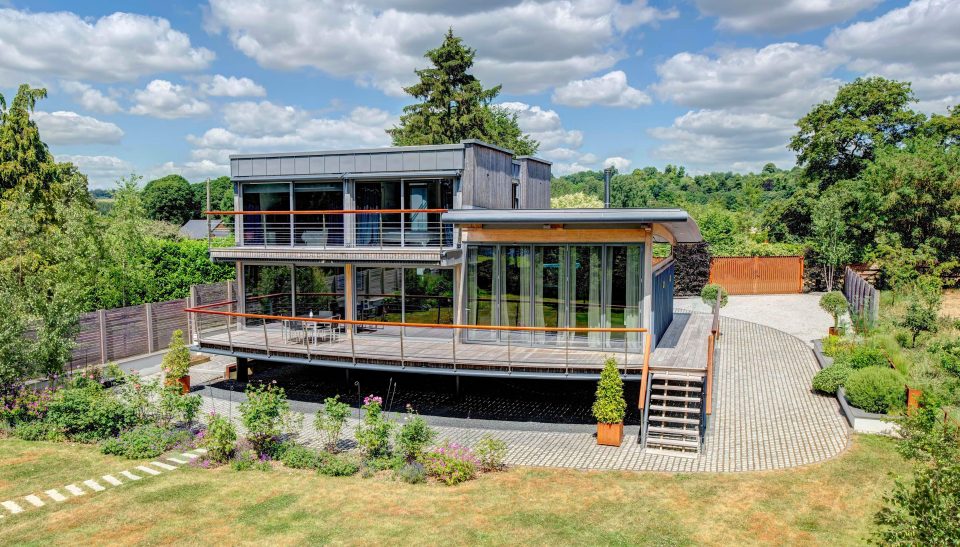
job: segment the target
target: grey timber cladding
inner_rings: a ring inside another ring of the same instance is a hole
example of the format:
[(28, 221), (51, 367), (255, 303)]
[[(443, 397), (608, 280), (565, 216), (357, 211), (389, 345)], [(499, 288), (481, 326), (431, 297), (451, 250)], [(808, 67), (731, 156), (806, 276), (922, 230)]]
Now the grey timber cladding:
[(241, 178), (324, 175), (337, 174), (393, 172), (402, 173), (443, 170), (456, 170), (464, 168), (464, 145), (447, 146), (404, 147), (350, 151), (339, 151), (295, 154), (272, 154), (252, 156), (239, 156), (231, 158), (231, 177)]
[(522, 159), (521, 164), (521, 178), (522, 208), (538, 209), (550, 207), (550, 186), (551, 168), (549, 164), (529, 159)]
[(508, 209), (512, 207), (512, 155), (499, 149), (475, 145), (467, 145), (465, 152), (465, 165), (462, 176), (462, 184), (463, 206), (493, 209)]

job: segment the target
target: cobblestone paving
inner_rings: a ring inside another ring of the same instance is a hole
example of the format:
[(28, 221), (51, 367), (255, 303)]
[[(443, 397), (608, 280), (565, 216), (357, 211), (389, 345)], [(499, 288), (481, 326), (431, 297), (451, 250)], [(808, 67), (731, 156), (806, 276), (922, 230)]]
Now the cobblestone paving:
[[(508, 442), (508, 463), (518, 465), (589, 469), (604, 469), (682, 472), (730, 472), (781, 469), (814, 463), (839, 455), (847, 447), (849, 432), (835, 398), (816, 395), (809, 390), (810, 380), (817, 369), (815, 360), (808, 346), (798, 338), (772, 328), (735, 319), (723, 318), (716, 363), (714, 414), (708, 424), (703, 454), (694, 458), (645, 452), (637, 443), (638, 425), (627, 427), (623, 446), (619, 448), (597, 446), (594, 437), (582, 426), (571, 427), (574, 431), (538, 430), (529, 424), (483, 421), (484, 427), (478, 427), (469, 420), (447, 420), (433, 426), (442, 438), (470, 445), (486, 433)], [(225, 398), (226, 390), (205, 390), (204, 402), (205, 408), (238, 418), (237, 402)], [(300, 441), (319, 446), (319, 441), (312, 427), (313, 414), (306, 412)], [(351, 438), (357, 420), (351, 419), (346, 437)]]

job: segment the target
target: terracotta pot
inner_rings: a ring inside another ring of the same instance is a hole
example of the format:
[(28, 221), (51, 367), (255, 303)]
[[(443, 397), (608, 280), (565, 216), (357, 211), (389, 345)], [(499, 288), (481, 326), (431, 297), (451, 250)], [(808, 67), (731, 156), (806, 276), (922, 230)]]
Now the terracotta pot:
[(599, 445), (612, 446), (620, 447), (623, 439), (623, 422), (615, 424), (611, 424), (597, 423), (597, 441)]
[(838, 328), (836, 327), (829, 327), (829, 331), (828, 331), (830, 336), (837, 336), (838, 334)]
[(178, 378), (175, 382), (180, 384), (183, 394), (189, 394), (191, 385), (189, 375)]

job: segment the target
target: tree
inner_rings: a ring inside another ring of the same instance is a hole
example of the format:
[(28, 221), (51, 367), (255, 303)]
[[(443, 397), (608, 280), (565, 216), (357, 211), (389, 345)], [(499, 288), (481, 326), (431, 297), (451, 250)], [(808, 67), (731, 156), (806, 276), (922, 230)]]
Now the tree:
[(804, 170), (807, 177), (824, 189), (841, 180), (854, 178), (873, 159), (875, 148), (885, 145), (896, 145), (912, 135), (925, 120), (925, 116), (908, 108), (909, 104), (916, 101), (909, 83), (890, 80), (879, 77), (861, 78), (840, 87), (834, 99), (819, 104), (797, 122), (798, 132), (791, 140), (789, 147), (798, 154), (797, 162)]
[[(229, 176), (222, 176), (210, 180), (211, 207), (215, 210), (220, 210), (229, 211), (234, 209), (234, 195), (233, 184)], [(203, 213), (207, 208), (207, 195), (206, 191), (207, 183), (205, 181), (191, 184), (195, 202), (197, 207), (193, 218), (205, 218)], [(232, 220), (231, 216), (225, 218)]]
[(156, 220), (171, 222), (179, 226), (193, 217), (198, 208), (193, 191), (188, 181), (179, 175), (170, 175), (150, 181), (144, 188), (142, 194), (143, 208), (147, 217)]
[(582, 192), (579, 192), (551, 198), (551, 208), (601, 208), (604, 206), (603, 201), (596, 197)]
[(912, 343), (915, 347), (917, 337), (923, 332), (933, 332), (937, 331), (939, 313), (942, 303), (942, 282), (939, 277), (932, 275), (921, 275), (913, 282), (905, 317), (902, 325), (912, 332)]
[(610, 357), (605, 362), (596, 391), (592, 412), (598, 423), (607, 424), (618, 424), (623, 422), (626, 410), (626, 402), (624, 398), (623, 382), (615, 359)]
[(148, 234), (143, 205), (138, 184), (141, 177), (134, 174), (119, 179), (114, 194), (114, 205), (107, 220), (107, 227), (104, 234), (108, 255), (99, 273), (101, 277), (99, 300), (103, 307), (121, 307), (143, 302), (152, 285), (155, 272), (146, 259)]
[(832, 292), (837, 268), (843, 266), (851, 257), (851, 246), (845, 241), (846, 229), (847, 231), (843, 208), (838, 198), (830, 196), (821, 200), (815, 208), (812, 217), (813, 228), (812, 233), (811, 246), (824, 267), (824, 277), (827, 292)]
[(539, 144), (520, 130), (515, 114), (502, 107), (492, 106), (492, 102), (499, 94), (501, 86), (485, 89), (477, 78), (469, 73), (477, 51), (468, 47), (449, 29), (442, 44), (438, 48), (427, 51), (425, 57), (431, 61), (431, 67), (414, 71), (421, 81), (403, 90), (421, 102), (405, 106), (399, 125), (387, 130), (395, 146), (439, 144), (454, 144), (466, 139), (478, 139), (513, 150), (517, 155), (534, 154)]
[(849, 309), (849, 304), (843, 293), (838, 291), (831, 291), (822, 295), (819, 301), (819, 306), (833, 318), (834, 329), (839, 329), (840, 323), (840, 319)]

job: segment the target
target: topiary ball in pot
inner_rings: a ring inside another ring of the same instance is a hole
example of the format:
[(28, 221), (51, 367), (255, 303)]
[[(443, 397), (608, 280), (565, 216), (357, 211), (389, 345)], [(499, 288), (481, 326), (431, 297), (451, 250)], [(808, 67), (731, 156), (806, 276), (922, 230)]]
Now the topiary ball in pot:
[(868, 412), (877, 413), (889, 413), (905, 405), (906, 394), (905, 381), (902, 375), (894, 369), (886, 367), (872, 366), (853, 371), (847, 378), (844, 385), (847, 400), (854, 406)]
[(728, 293), (721, 285), (715, 284), (707, 284), (702, 289), (700, 295), (704, 303), (712, 308), (716, 304), (718, 292), (720, 295), (720, 306), (721, 308), (726, 306), (728, 302)]

